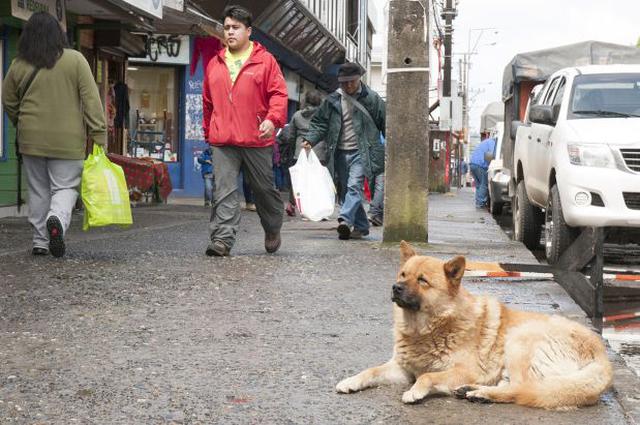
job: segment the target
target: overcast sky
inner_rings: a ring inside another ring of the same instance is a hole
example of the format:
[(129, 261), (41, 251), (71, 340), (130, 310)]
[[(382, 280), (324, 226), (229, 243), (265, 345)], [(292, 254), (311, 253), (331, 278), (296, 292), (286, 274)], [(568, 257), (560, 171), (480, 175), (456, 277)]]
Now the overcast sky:
[[(472, 56), (470, 74), (470, 87), (475, 99), (470, 111), (470, 128), (478, 130), (481, 112), (488, 103), (501, 100), (501, 84), (504, 67), (517, 53), (548, 48), (589, 40), (602, 41), (634, 46), (640, 36), (640, 0), (460, 0), (458, 4), (458, 15), (454, 22), (454, 54), (468, 51), (467, 43), (470, 35), (471, 49), (480, 35), (476, 55)], [(458, 79), (458, 60), (462, 56), (453, 56), (454, 65), (453, 78)], [(382, 11), (387, 0), (375, 0), (378, 11)], [(497, 30), (471, 30), (493, 26)]]

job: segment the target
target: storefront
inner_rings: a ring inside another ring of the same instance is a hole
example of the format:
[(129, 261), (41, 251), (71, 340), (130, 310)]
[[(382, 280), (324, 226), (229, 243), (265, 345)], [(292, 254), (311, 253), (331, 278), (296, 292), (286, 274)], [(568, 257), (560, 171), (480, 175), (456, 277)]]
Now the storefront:
[(133, 157), (150, 157), (166, 163), (170, 174), (173, 188), (179, 190), (184, 187), (183, 176), (184, 163), (189, 161), (185, 156), (182, 148), (184, 144), (184, 120), (182, 112), (185, 104), (185, 91), (184, 82), (190, 60), (190, 36), (154, 34), (146, 38), (146, 58), (130, 58), (127, 68), (126, 83), (128, 87), (129, 119), (129, 139), (126, 155)]

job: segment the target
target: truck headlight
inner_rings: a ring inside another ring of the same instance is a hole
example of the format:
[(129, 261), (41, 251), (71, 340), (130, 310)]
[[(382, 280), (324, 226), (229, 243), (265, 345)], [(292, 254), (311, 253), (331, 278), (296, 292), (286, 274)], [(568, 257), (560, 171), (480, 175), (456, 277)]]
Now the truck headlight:
[(594, 167), (605, 168), (617, 168), (613, 154), (610, 148), (606, 145), (590, 145), (570, 144), (567, 146), (570, 163), (574, 165)]

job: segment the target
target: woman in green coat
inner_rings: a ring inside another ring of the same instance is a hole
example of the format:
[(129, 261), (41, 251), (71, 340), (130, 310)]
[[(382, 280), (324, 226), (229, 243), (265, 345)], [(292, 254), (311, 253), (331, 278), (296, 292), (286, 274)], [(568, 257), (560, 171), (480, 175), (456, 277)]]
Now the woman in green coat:
[(18, 43), (18, 55), (11, 65), (4, 80), (2, 90), (2, 101), (9, 118), (19, 134), (18, 148), (23, 160), (29, 191), (29, 221), (33, 229), (33, 255), (45, 255), (50, 252), (53, 256), (60, 257), (65, 253), (64, 235), (70, 224), (72, 209), (77, 199), (85, 155), (85, 144), (88, 136), (95, 143), (106, 145), (106, 130), (104, 112), (98, 91), (89, 66), (82, 54), (67, 47), (66, 36), (56, 19), (48, 13), (40, 12), (33, 14), (24, 27)]

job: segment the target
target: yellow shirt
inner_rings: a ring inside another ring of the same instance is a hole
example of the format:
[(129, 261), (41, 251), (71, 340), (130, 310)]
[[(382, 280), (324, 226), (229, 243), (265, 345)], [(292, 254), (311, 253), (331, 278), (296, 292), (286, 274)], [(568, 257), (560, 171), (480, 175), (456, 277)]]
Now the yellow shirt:
[(250, 46), (243, 52), (234, 54), (227, 48), (225, 55), (225, 61), (229, 71), (232, 83), (234, 83), (242, 67), (252, 53), (254, 44), (250, 41)]

